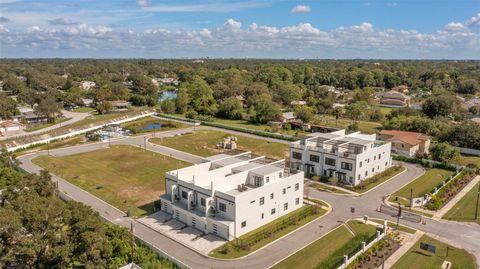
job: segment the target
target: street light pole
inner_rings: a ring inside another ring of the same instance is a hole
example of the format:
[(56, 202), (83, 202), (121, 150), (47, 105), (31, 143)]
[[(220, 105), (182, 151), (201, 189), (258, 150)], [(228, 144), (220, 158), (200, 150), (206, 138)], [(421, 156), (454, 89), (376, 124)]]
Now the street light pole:
[(146, 151), (146, 137), (144, 135), (144, 148)]
[(477, 202), (475, 214), (475, 220), (479, 219), (478, 218), (478, 214), (480, 199), (480, 182), (479, 185), (477, 193)]
[(410, 210), (412, 208), (413, 204), (413, 188), (411, 188), (410, 193)]

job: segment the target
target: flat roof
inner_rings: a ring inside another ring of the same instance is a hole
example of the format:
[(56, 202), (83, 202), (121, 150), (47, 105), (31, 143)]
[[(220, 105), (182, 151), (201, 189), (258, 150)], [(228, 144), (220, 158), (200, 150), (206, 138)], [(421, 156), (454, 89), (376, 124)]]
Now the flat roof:
[(252, 172), (256, 174), (263, 175), (271, 174), (279, 171), (283, 171), (285, 169), (283, 168), (278, 166), (272, 165), (267, 165), (259, 168), (255, 169), (250, 172)]

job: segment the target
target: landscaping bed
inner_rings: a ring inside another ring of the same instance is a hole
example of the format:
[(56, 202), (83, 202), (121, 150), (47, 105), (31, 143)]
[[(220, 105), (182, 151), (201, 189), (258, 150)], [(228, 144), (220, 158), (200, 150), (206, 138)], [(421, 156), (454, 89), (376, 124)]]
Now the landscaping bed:
[(362, 193), (367, 191), (377, 186), (382, 183), (387, 181), (392, 178), (406, 170), (406, 168), (402, 166), (392, 166), (384, 171), (369, 178), (360, 182), (358, 185), (351, 188), (355, 191)]
[(352, 269), (375, 269), (382, 265), (383, 262), (389, 257), (400, 247), (400, 243), (397, 239), (398, 233), (390, 233), (381, 240), (375, 244), (364, 253), (358, 256), (347, 268)]
[(451, 180), (442, 188), (434, 195), (432, 197), (426, 205), (426, 208), (433, 210), (437, 210), (441, 208), (457, 195), (457, 193), (461, 191), (475, 176), (473, 171), (465, 170), (461, 172), (455, 178)]

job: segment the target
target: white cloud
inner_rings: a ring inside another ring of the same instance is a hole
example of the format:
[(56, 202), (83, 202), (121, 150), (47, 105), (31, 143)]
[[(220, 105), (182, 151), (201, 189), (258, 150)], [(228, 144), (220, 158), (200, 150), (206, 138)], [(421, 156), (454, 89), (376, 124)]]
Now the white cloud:
[(151, 5), (151, 4), (150, 0), (138, 0), (137, 3), (140, 7), (147, 7)]
[(62, 17), (63, 18), (56, 18), (52, 20), (49, 20), (49, 23), (52, 25), (76, 25), (80, 23), (76, 22), (75, 22), (70, 19)]
[(0, 46), (7, 48), (17, 48), (19, 56), (33, 46), (37, 52), (43, 50), (55, 56), (55, 52), (65, 50), (80, 53), (90, 53), (99, 52), (108, 53), (112, 57), (120, 57), (112, 53), (128, 52), (131, 57), (146, 55), (150, 57), (181, 57), (187, 55), (194, 57), (201, 55), (221, 57), (292, 57), (313, 58), (317, 57), (332, 58), (380, 58), (384, 57), (405, 58), (423, 58), (427, 57), (446, 58), (455, 58), (462, 57), (479, 59), (480, 51), (480, 33), (465, 27), (460, 31), (450, 30), (461, 27), (462, 23), (450, 23), (443, 29), (430, 33), (422, 33), (415, 30), (378, 29), (368, 22), (364, 22), (357, 25), (341, 27), (328, 31), (322, 30), (309, 23), (305, 23), (280, 27), (252, 23), (247, 27), (243, 27), (241, 22), (231, 18), (218, 27), (206, 28), (199, 30), (173, 30), (164, 27), (139, 31), (130, 29), (113, 28), (102, 25), (77, 24), (73, 25), (57, 25), (53, 27), (34, 25), (23, 30), (9, 29), (0, 25), (1, 38)]
[(465, 29), (465, 25), (464, 27), (463, 23), (457, 22), (451, 22), (449, 23), (445, 26), (446, 31), (447, 30), (454, 31), (462, 30)]
[(468, 27), (477, 26), (475, 25), (480, 25), (480, 13), (477, 13), (477, 14), (465, 22), (465, 25)]
[(292, 8), (291, 12), (294, 13), (307, 13), (311, 11), (311, 10), (310, 6), (306, 5), (298, 5), (293, 8)]

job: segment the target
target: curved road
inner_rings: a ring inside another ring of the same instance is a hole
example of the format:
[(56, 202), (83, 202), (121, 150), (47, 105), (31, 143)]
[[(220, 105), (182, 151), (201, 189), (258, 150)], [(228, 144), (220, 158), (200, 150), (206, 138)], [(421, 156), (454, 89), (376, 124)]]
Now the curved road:
[[(135, 236), (146, 242), (189, 267), (196, 268), (267, 268), (310, 243), (318, 239), (337, 226), (351, 218), (365, 215), (396, 221), (394, 217), (375, 211), (382, 203), (382, 198), (413, 180), (423, 173), (423, 168), (412, 164), (405, 164), (407, 171), (384, 184), (359, 197), (346, 197), (318, 191), (311, 189), (308, 196), (326, 201), (334, 207), (331, 213), (314, 221), (300, 229), (261, 249), (243, 258), (227, 261), (206, 257), (163, 235), (135, 221)], [(428, 220), (426, 225), (403, 221), (403, 223), (445, 240), (454, 245), (462, 247), (475, 254), (480, 265), (480, 226), (440, 220), (441, 221)], [(53, 175), (53, 180), (58, 181), (59, 189), (70, 198), (84, 203), (90, 206), (108, 220), (119, 225), (129, 228), (132, 219), (125, 217), (125, 213), (108, 204), (102, 200), (58, 177)], [(144, 146), (153, 151), (176, 158), (194, 163), (201, 163), (201, 157), (162, 146), (147, 143), (148, 135), (111, 140), (111, 144), (122, 144)], [(51, 154), (55, 156), (62, 156), (85, 152), (107, 147), (109, 142), (103, 142), (66, 148), (51, 150)], [(44, 152), (38, 152), (22, 156), (18, 158), (22, 163), (22, 168), (31, 173), (37, 173), (42, 169), (31, 162), (34, 157), (48, 154)], [(169, 132), (157, 133), (157, 137), (166, 137), (192, 130), (188, 128)], [(350, 211), (350, 207), (355, 207), (357, 212), (353, 215)]]

